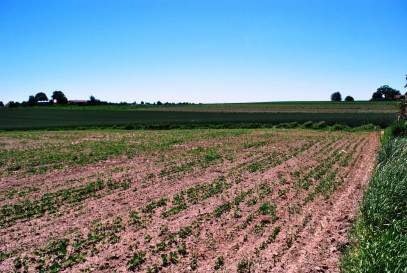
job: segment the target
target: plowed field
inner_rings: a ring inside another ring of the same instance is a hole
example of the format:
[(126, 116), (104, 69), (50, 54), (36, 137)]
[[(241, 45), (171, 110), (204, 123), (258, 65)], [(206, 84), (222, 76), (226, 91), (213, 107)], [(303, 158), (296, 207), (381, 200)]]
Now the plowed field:
[(320, 132), (303, 130), (293, 131), (258, 130), (173, 130), (169, 131), (120, 131), (17, 132), (0, 134), (0, 271), (45, 271), (78, 272), (82, 271), (107, 272), (193, 272), (338, 272), (337, 264), (341, 249), (347, 244), (346, 232), (374, 165), (379, 143), (378, 133)]

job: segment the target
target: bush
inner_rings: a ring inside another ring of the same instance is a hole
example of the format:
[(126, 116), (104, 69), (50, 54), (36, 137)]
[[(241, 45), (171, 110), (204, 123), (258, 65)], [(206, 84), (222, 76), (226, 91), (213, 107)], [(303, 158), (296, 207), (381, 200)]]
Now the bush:
[(313, 127), (313, 122), (312, 121), (309, 121), (305, 122), (302, 126), (302, 128), (308, 128), (308, 129)]
[(136, 129), (135, 125), (129, 124), (125, 126), (124, 129), (127, 130), (132, 130)]
[(366, 124), (368, 125), (363, 125), (355, 128), (352, 130), (356, 132), (359, 131), (377, 131), (381, 129), (380, 127), (373, 124)]
[(331, 128), (331, 130), (336, 131), (349, 131), (350, 129), (350, 127), (345, 125), (339, 124), (334, 124)]
[(325, 121), (320, 121), (322, 122), (319, 122), (315, 124), (314, 123), (312, 128), (315, 129), (322, 129), (326, 128), (327, 125), (326, 125)]
[(297, 122), (293, 122), (289, 123), (281, 123), (276, 125), (275, 128), (281, 128), (290, 129), (297, 128), (299, 127), (299, 123)]
[(390, 127), (391, 136), (394, 138), (397, 137), (407, 137), (407, 122), (405, 121), (400, 121), (395, 123)]

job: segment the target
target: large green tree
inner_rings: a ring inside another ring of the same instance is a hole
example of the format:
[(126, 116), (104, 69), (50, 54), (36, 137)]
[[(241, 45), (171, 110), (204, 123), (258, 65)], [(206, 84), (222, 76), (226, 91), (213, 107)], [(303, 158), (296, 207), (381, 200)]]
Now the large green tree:
[(59, 104), (67, 104), (68, 100), (65, 95), (62, 91), (54, 91), (52, 97), (53, 100), (56, 100), (56, 103)]
[(373, 93), (371, 101), (372, 100), (394, 100), (395, 96), (396, 95), (400, 95), (400, 91), (392, 88), (390, 86), (386, 85), (379, 87), (376, 92)]
[(331, 96), (331, 101), (342, 101), (342, 97), (339, 91), (332, 93)]
[(48, 101), (48, 98), (46, 94), (42, 92), (40, 92), (36, 94), (35, 97), (35, 98), (37, 102), (40, 101)]
[(34, 106), (37, 102), (37, 101), (35, 97), (31, 95), (30, 97), (29, 95), (28, 104), (30, 106)]

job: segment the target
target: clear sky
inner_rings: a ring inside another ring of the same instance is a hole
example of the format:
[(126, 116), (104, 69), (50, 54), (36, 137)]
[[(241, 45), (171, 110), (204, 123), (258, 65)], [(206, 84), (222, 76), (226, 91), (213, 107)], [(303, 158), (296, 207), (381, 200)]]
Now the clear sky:
[(45, 92), (49, 97), (54, 90), (62, 90), (69, 99), (88, 99), (91, 94), (98, 99), (116, 102), (125, 101), (200, 102), (207, 103), (303, 100), (329, 100), (332, 92), (340, 91), (343, 97), (350, 94), (357, 100), (368, 100), (377, 88), (386, 84), (405, 93), (405, 75), (407, 71), (407, 1), (401, 0), (164, 0), (0, 0), (0, 101), (22, 101), (39, 92)]

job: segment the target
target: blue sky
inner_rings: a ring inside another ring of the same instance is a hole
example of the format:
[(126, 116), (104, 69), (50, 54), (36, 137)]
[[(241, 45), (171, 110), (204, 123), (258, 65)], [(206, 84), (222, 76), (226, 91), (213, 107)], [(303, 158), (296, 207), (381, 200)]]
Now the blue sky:
[(98, 99), (117, 102), (156, 101), (208, 103), (304, 100), (329, 100), (331, 93), (339, 90), (343, 97), (350, 94), (357, 100), (368, 100), (377, 88), (386, 84), (405, 93), (405, 75), (407, 71), (407, 0), (267, 0), (201, 0), (127, 0), (0, 0), (0, 101), (22, 101), (39, 92), (45, 92), (49, 97), (55, 89), (63, 91), (69, 99), (88, 99), (91, 94)]

